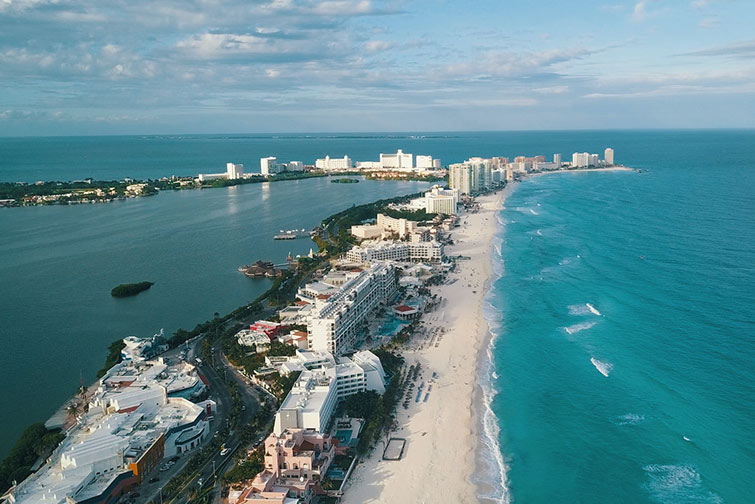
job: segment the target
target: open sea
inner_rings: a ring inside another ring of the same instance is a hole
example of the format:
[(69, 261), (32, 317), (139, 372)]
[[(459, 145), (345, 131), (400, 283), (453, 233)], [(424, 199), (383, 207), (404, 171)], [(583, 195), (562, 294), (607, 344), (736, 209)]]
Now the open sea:
[(496, 373), (484, 379), (487, 400), (493, 398), (487, 418), (488, 445), (486, 479), (497, 482), (495, 490), (485, 493), (494, 500), (527, 503), (752, 503), (755, 493), (755, 134), (739, 132), (659, 132), (636, 136), (622, 147), (620, 161), (646, 172), (565, 173), (535, 177), (517, 185), (498, 218), (506, 225), (492, 257), (500, 275), (488, 295), (487, 314), (495, 337), (483, 369)]
[[(257, 171), (261, 156), (312, 163), (316, 157), (349, 155), (356, 160), (377, 160), (379, 153), (397, 150), (440, 157), (444, 165), (474, 156), (550, 155), (615, 148), (617, 162), (646, 171), (547, 175), (520, 183), (498, 216), (504, 226), (491, 259), (500, 276), (491, 286), (486, 312), (494, 335), (488, 361), (480, 364), (489, 410), (486, 420), (488, 443), (483, 471), (491, 500), (527, 503), (752, 502), (755, 474), (755, 131), (581, 131), (364, 135), (232, 135), (43, 138), (0, 138), (0, 181), (143, 178), (221, 171), (227, 161), (244, 163), (247, 171)], [(287, 252), (306, 253), (313, 244), (306, 239), (274, 243), (271, 238), (280, 229), (312, 227), (323, 218), (350, 205), (422, 190), (428, 184), (396, 182), (331, 183), (325, 178), (207, 190), (176, 192), (111, 204), (0, 209), (0, 374), (4, 400), (0, 408), (0, 456), (5, 454), (26, 424), (45, 420), (77, 388), (80, 376), (91, 383), (111, 341), (132, 334), (147, 336), (161, 329), (185, 328), (250, 301), (269, 286), (269, 281), (245, 279), (235, 268), (258, 259), (283, 260)], [(108, 293), (116, 283), (151, 280), (155, 286), (134, 298), (115, 300)]]

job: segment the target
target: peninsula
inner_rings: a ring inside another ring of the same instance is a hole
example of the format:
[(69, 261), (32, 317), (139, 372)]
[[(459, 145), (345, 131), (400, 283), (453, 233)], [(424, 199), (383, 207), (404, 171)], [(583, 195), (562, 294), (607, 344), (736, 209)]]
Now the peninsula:
[[(588, 155), (586, 167), (570, 162), (547, 168), (540, 159), (473, 158), (449, 166), (449, 188), (438, 185), (423, 193), (352, 207), (324, 219), (311, 235), (319, 251), (292, 261), (277, 273), (270, 289), (251, 303), (166, 338), (161, 333), (148, 340), (130, 336), (114, 343), (99, 382), (65, 406), (74, 422), (49, 419), (48, 429), (65, 428), (67, 435), (49, 460), (41, 461), (35, 473), (8, 490), (16, 503), (35, 502), (53, 482), (61, 488), (76, 487), (98, 499), (109, 500), (139, 489), (140, 503), (189, 496), (192, 500), (209, 501), (219, 494), (230, 504), (310, 498), (315, 495), (347, 502), (419, 500), (435, 492), (452, 502), (475, 502), (477, 492), (470, 478), (484, 435), (479, 414), (484, 410), (476, 375), (478, 359), (490, 340), (482, 310), (491, 275), (490, 254), (496, 227), (496, 214), (517, 182), (532, 174), (625, 169), (603, 160), (597, 163)], [(114, 422), (124, 426), (109, 433), (113, 445), (133, 447), (131, 458), (116, 461), (115, 471), (95, 480), (68, 481), (65, 468), (76, 462), (82, 476), (92, 462), (79, 456), (97, 444), (89, 433)], [(151, 285), (150, 281), (116, 287), (124, 294), (140, 292)], [(259, 262), (241, 271), (266, 274), (272, 264)], [(139, 464), (140, 460), (152, 460), (159, 473)], [(115, 409), (102, 409), (100, 404), (115, 404)]]

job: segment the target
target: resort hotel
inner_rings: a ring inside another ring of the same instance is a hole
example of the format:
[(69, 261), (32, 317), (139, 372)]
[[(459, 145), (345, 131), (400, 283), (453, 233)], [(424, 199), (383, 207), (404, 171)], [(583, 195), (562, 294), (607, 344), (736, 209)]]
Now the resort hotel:
[(76, 419), (77, 423), (41, 468), (10, 491), (8, 500), (13, 504), (51, 503), (56, 504), (111, 502), (140, 483), (164, 458), (196, 450), (209, 435), (209, 417), (216, 408), (212, 400), (196, 404), (183, 397), (187, 392), (205, 388), (192, 365), (184, 363), (174, 366), (167, 365), (161, 360), (138, 362), (134, 360), (118, 363), (108, 371)]

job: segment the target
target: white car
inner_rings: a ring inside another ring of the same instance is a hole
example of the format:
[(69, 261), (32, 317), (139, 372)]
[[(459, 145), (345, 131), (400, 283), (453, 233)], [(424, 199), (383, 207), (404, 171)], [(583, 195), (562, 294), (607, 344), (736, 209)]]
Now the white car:
[(220, 456), (225, 456), (228, 452), (229, 451), (228, 448), (223, 448), (220, 453)]

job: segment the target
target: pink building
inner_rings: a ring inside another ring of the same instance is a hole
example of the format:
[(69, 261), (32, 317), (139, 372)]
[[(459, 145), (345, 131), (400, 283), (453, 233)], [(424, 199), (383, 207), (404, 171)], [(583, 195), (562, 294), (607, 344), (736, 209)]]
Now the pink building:
[(283, 431), (279, 437), (271, 433), (266, 439), (264, 445), (265, 452), (264, 457), (265, 469), (241, 490), (231, 491), (228, 499), (230, 504), (286, 504), (297, 499), (303, 504), (310, 503), (314, 495), (322, 492), (320, 482), (334, 458), (336, 450), (331, 438), (313, 430), (292, 429)]

